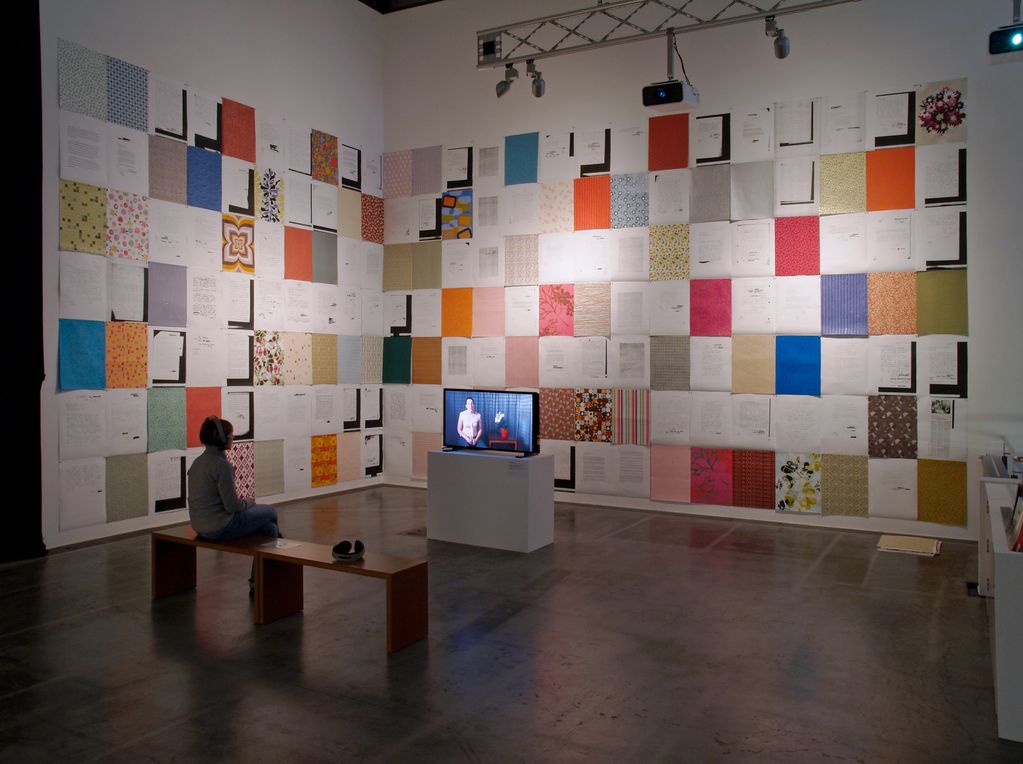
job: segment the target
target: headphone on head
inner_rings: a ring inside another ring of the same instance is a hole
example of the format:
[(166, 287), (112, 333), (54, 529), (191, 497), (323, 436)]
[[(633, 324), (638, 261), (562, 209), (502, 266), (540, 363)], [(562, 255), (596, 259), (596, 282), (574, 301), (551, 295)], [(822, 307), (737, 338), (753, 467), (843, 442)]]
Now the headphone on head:
[(226, 447), (228, 440), (227, 436), (220, 418), (214, 415), (210, 415), (206, 421), (213, 421), (217, 435), (217, 441), (214, 445), (222, 449)]

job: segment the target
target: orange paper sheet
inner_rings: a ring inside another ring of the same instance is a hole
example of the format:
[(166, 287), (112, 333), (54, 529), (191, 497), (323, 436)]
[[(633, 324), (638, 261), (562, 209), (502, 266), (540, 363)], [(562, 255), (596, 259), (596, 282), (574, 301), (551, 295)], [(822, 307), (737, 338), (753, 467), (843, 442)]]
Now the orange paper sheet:
[(597, 176), (574, 179), (574, 216), (575, 230), (607, 229), (611, 227), (610, 176)]
[(221, 417), (221, 387), (191, 387), (185, 389), (186, 397), (186, 443), (189, 448), (202, 446), (199, 436), (199, 430), (203, 421), (210, 416)]
[(308, 281), (312, 281), (312, 232), (309, 230), (286, 226), (284, 239), (285, 249), (285, 279)]
[(659, 170), (684, 168), (688, 166), (689, 129), (688, 114), (676, 114), (649, 118), (648, 170)]
[(447, 337), (471, 337), (473, 329), (473, 288), (447, 288), (442, 290), (442, 336)]
[(438, 385), (442, 384), (442, 338), (426, 337), (412, 337), (412, 374), (411, 379), (413, 384), (425, 384)]
[(866, 207), (868, 211), (875, 211), (901, 209), (913, 209), (915, 205), (915, 150), (912, 146), (899, 148), (881, 149), (866, 152)]

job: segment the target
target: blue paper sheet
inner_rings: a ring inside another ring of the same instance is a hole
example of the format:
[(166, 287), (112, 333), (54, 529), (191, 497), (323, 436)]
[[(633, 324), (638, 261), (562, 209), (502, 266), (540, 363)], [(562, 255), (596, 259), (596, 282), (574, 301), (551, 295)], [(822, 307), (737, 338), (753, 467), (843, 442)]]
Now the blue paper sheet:
[(825, 275), (821, 277), (821, 336), (868, 336), (867, 295), (867, 274), (846, 274), (844, 275)]
[(90, 321), (71, 319), (59, 319), (59, 363), (58, 388), (63, 391), (82, 389), (104, 389), (106, 385), (105, 368), (105, 323), (101, 321)]
[(221, 153), (190, 146), (187, 150), (187, 205), (216, 211), (220, 212), (222, 199), (221, 192)]
[(539, 141), (539, 133), (531, 133), (508, 136), (505, 139), (505, 185), (537, 183)]
[(821, 391), (821, 351), (820, 336), (778, 336), (776, 340), (776, 394), (781, 395), (806, 395), (819, 396)]

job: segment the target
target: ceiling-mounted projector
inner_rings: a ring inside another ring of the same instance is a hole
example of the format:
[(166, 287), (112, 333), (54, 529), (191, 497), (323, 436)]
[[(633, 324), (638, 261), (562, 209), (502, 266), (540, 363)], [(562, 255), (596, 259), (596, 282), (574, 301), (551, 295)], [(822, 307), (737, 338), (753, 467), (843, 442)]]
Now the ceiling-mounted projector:
[(669, 80), (664, 82), (654, 83), (643, 88), (643, 105), (662, 112), (673, 113), (678, 112), (691, 111), (699, 106), (699, 91), (690, 84), (677, 80)]

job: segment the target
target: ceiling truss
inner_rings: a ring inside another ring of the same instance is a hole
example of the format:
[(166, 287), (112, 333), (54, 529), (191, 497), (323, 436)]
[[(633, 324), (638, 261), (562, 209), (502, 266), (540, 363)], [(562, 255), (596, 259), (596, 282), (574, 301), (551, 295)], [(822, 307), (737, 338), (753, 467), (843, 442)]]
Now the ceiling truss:
[(478, 31), (478, 69), (485, 69), (664, 36), (668, 32), (683, 33), (737, 24), (765, 18), (808, 11), (859, 0), (613, 0), (575, 11), (557, 14)]

